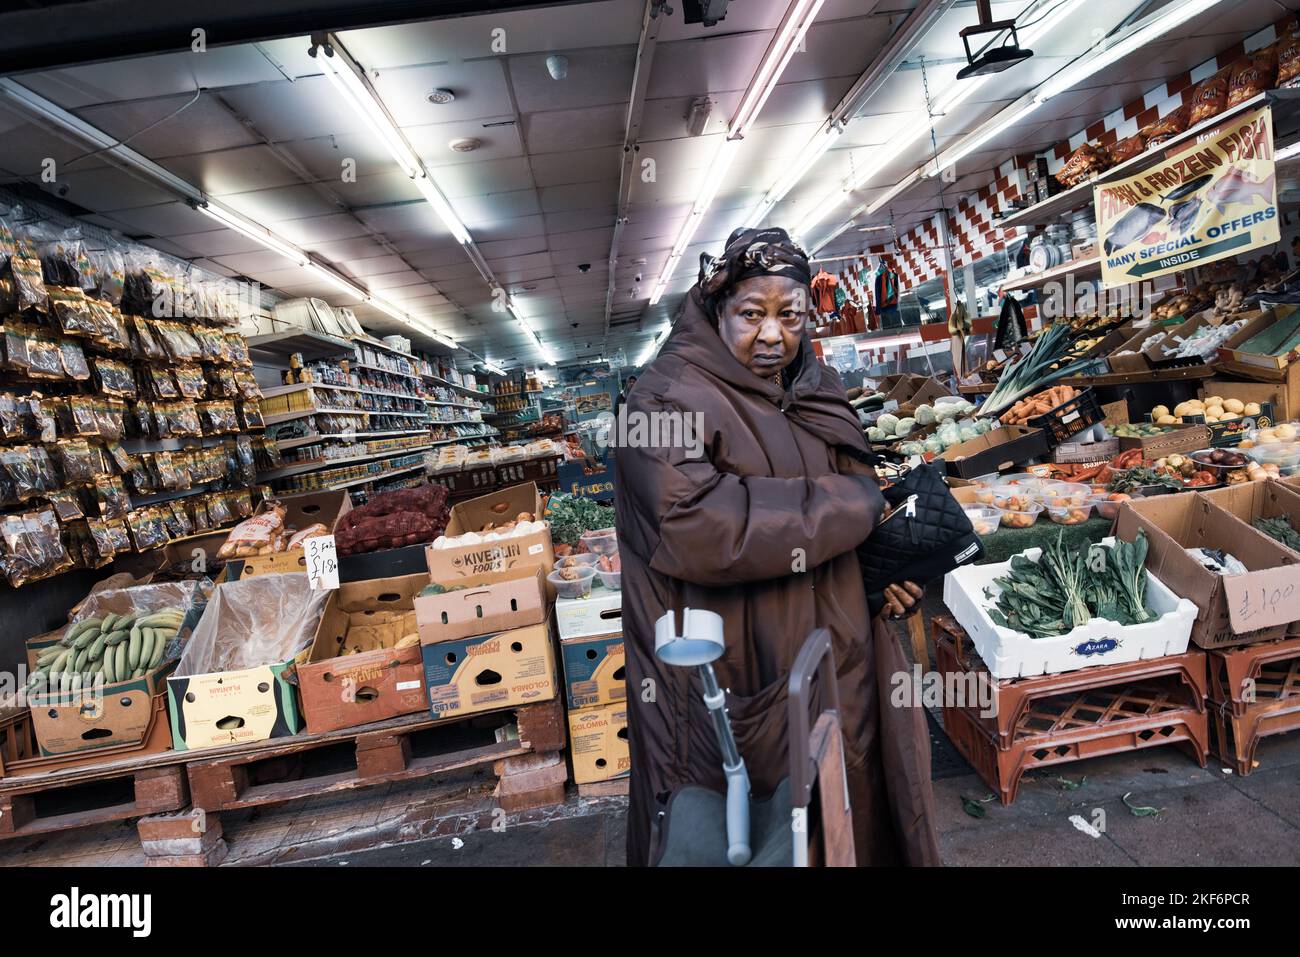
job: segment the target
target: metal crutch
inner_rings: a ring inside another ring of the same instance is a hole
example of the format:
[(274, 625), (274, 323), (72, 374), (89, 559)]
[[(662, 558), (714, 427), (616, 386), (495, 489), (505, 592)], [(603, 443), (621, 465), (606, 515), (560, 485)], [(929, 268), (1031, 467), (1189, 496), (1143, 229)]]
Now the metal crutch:
[(681, 635), (676, 635), (674, 614), (668, 611), (655, 624), (655, 652), (660, 661), (670, 665), (696, 668), (704, 687), (704, 701), (712, 716), (723, 757), (723, 768), (727, 783), (726, 805), (727, 857), (733, 866), (746, 866), (751, 859), (749, 802), (750, 783), (743, 759), (739, 753), (726, 711), (724, 692), (720, 689), (711, 663), (722, 655), (724, 645), (722, 617), (717, 613), (687, 608), (682, 612), (683, 630)]

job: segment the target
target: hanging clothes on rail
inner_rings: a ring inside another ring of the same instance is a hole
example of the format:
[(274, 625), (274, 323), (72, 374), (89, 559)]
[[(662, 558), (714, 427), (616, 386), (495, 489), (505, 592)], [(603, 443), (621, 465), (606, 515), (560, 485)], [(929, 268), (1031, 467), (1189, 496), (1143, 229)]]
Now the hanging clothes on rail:
[(828, 314), (836, 311), (835, 291), (839, 284), (837, 279), (832, 275), (824, 270), (820, 270), (810, 283), (814, 310), (820, 313)]
[(880, 321), (880, 328), (889, 328), (903, 325), (898, 307), (899, 301), (899, 276), (883, 257), (878, 263), (873, 280), (873, 297)]

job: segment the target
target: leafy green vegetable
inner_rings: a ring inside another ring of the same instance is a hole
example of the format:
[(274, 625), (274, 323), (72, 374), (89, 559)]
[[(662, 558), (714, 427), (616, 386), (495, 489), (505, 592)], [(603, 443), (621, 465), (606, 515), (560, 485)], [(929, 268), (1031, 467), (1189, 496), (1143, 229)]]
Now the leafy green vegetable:
[(1295, 529), (1287, 516), (1278, 516), (1273, 518), (1263, 518), (1257, 519), (1252, 523), (1256, 529), (1266, 534), (1287, 547), (1300, 551), (1300, 534)]
[(1135, 488), (1156, 485), (1178, 490), (1182, 490), (1183, 486), (1180, 480), (1166, 473), (1158, 472), (1146, 466), (1139, 466), (1120, 473), (1116, 473), (1107, 486), (1111, 492), (1128, 492)]
[(1074, 549), (1065, 544), (1063, 529), (1056, 541), (1044, 548), (1038, 562), (1021, 555), (1013, 556), (1007, 573), (993, 581), (1000, 591), (995, 597), (992, 589), (986, 589), (986, 597), (995, 600), (988, 612), (995, 624), (1039, 638), (1061, 635), (1096, 616), (1124, 624), (1144, 623), (1159, 617), (1145, 606), (1147, 540), (1141, 531), (1133, 543), (1118, 542), (1112, 547), (1097, 545)]
[(1158, 816), (1160, 812), (1156, 807), (1137, 805), (1130, 803), (1129, 798), (1132, 792), (1127, 792), (1122, 797), (1122, 801), (1129, 810), (1133, 816), (1141, 817), (1152, 816)]
[(1073, 374), (1077, 368), (1087, 364), (1086, 360), (1070, 362), (1071, 347), (1080, 337), (1074, 334), (1068, 323), (1063, 322), (1052, 325), (1033, 339), (1033, 346), (1029, 352), (1007, 364), (994, 389), (979, 407), (982, 414), (996, 414), (1011, 406), (1020, 398), (1044, 387), (1058, 379)]
[(553, 541), (560, 544), (576, 545), (582, 532), (614, 526), (614, 512), (612, 508), (587, 498), (573, 496), (566, 493), (556, 492), (550, 496), (546, 518), (550, 522)]

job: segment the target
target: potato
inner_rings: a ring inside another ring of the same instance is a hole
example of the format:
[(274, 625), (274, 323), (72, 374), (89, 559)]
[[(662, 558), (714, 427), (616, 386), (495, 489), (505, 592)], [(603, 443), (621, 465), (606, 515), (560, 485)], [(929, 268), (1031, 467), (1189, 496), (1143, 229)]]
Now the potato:
[(1297, 431), (1296, 427), (1288, 423), (1284, 423), (1274, 427), (1273, 432), (1280, 442), (1291, 442), (1297, 440)]
[(1212, 411), (1207, 410), (1203, 416), (1205, 423), (1213, 423), (1221, 421), (1221, 417)]
[(1218, 418), (1218, 421), (1228, 421), (1238, 419), (1241, 417), (1237, 413), (1226, 412)]
[(1163, 405), (1158, 405), (1152, 409), (1150, 414), (1153, 421), (1158, 421), (1160, 418), (1171, 415), (1169, 408)]
[(1184, 401), (1175, 406), (1172, 413), (1177, 417), (1181, 418), (1182, 416), (1192, 413), (1188, 403)]
[(1254, 402), (1249, 402), (1244, 405), (1243, 414), (1249, 416), (1256, 416), (1261, 414), (1261, 409), (1259, 404)]
[(1155, 420), (1157, 425), (1170, 425), (1175, 424), (1176, 421), (1174, 416), (1169, 414), (1167, 412)]
[(1211, 396), (1204, 399), (1203, 401), (1205, 405), (1223, 405), (1225, 400), (1219, 396)]
[(1229, 412), (1239, 414), (1244, 413), (1245, 405), (1241, 400), (1235, 399), (1226, 399), (1223, 403), (1224, 409)]

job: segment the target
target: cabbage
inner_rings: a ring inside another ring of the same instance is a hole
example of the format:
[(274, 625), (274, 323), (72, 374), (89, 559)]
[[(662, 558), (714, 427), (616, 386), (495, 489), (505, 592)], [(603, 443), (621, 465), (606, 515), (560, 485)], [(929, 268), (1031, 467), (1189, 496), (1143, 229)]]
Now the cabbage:
[(978, 435), (974, 423), (969, 422), (962, 423), (959, 429), (960, 437), (963, 442), (972, 440)]
[(898, 450), (903, 456), (921, 455), (926, 450), (923, 443), (914, 441), (899, 444)]
[(867, 430), (867, 436), (869, 441), (875, 443), (880, 443), (886, 440), (888, 436), (881, 428), (873, 426)]
[(923, 444), (925, 451), (936, 455), (942, 453), (946, 447), (943, 441), (937, 435), (933, 435), (926, 439)]
[(935, 408), (927, 404), (922, 404), (917, 407), (915, 415), (916, 422), (922, 426), (928, 426), (933, 424), (936, 420)]
[(888, 435), (894, 435), (898, 434), (897, 427), (899, 421), (898, 417), (890, 413), (882, 413), (877, 420), (877, 426)]
[(908, 435), (916, 425), (917, 420), (912, 417), (905, 417), (898, 420), (894, 431), (895, 435), (902, 437)]
[(977, 434), (984, 434), (991, 430), (993, 426), (992, 421), (986, 418), (983, 418), (975, 420), (975, 426)]

